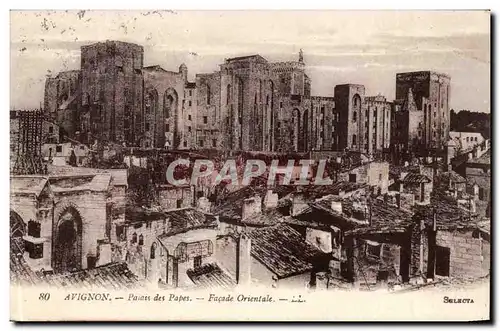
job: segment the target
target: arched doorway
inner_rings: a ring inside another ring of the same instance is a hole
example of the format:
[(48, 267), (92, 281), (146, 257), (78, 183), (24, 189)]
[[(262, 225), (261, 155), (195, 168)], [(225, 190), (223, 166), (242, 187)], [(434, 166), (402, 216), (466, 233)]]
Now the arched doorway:
[(69, 207), (62, 212), (56, 225), (54, 238), (54, 251), (53, 266), (55, 272), (60, 273), (81, 269), (82, 261), (82, 223), (81, 216), (75, 208)]
[(24, 222), (20, 216), (16, 212), (12, 211), (10, 211), (10, 238), (12, 239), (17, 238), (21, 238), (25, 235), (26, 231), (26, 227)]

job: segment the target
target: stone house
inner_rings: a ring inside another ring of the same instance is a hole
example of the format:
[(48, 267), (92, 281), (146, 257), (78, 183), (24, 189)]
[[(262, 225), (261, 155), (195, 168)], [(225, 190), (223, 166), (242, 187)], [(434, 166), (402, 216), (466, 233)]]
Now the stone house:
[(33, 270), (43, 270), (47, 272), (62, 273), (83, 269), (90, 268), (110, 262), (110, 247), (109, 243), (110, 219), (108, 197), (110, 193), (111, 174), (107, 173), (93, 174), (37, 176), (11, 176), (10, 218), (11, 222), (11, 238), (23, 238), (27, 262)]
[(236, 233), (219, 237), (217, 241), (217, 259), (223, 268), (236, 280), (239, 285), (247, 285), (280, 288), (293, 288), (308, 287), (311, 282), (315, 284), (315, 274), (321, 269), (320, 260), (322, 252), (304, 241), (301, 234), (285, 223), (279, 223), (274, 225), (258, 228), (248, 232)]

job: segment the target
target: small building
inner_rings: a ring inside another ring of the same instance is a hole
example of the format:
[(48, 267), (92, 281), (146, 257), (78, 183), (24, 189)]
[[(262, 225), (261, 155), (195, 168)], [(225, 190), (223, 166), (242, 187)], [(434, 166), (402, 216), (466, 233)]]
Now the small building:
[(471, 150), (476, 146), (482, 144), (485, 140), (481, 133), (475, 132), (466, 132), (450, 131), (449, 134), (450, 138), (456, 143), (455, 146), (456, 150), (455, 151), (455, 155), (459, 155), (467, 152)]
[(229, 272), (237, 281), (241, 285), (247, 285), (280, 288), (304, 288), (315, 282), (315, 273), (321, 270), (320, 259), (323, 254), (313, 246), (305, 242), (300, 234), (290, 226), (284, 223), (280, 223), (270, 226), (258, 228), (246, 233), (228, 235), (219, 237), (217, 241), (217, 259), (223, 268)]
[(77, 166), (83, 166), (87, 165), (89, 154), (90, 153), (89, 149), (86, 145), (82, 144), (77, 144), (70, 142), (65, 143), (47, 143), (42, 146), (42, 156), (53, 165), (58, 166), (70, 165)]

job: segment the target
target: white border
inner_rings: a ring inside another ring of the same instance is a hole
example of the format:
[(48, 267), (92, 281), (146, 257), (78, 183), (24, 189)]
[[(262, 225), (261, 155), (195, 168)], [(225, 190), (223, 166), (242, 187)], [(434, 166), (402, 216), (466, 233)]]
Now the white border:
[[(313, 0), (302, 1), (291, 0), (278, 2), (266, 0), (240, 1), (222, 1), (218, 0), (204, 1), (185, 0), (174, 3), (168, 3), (169, 9), (268, 9), (390, 9), (394, 10), (399, 9), (409, 10), (414, 9), (456, 9), (460, 10), (473, 9), (490, 9), (498, 14), (499, 1), (485, 1), (480, 0), (459, 2), (455, 1), (441, 4), (436, 1), (421, 0), (417, 1), (354, 1), (332, 2)], [(2, 137), (1, 152), (2, 157), (1, 168), (6, 179), (9, 171), (8, 158), (9, 153), (8, 142), (8, 112), (10, 108), (9, 99), (9, 51), (9, 9), (81, 9), (66, 1), (44, 1), (43, 5), (38, 1), (17, 1), (10, 4), (11, 8), (7, 8), (8, 2), (6, 1), (1, 4), (3, 10), (0, 15), (2, 22), (0, 26), (5, 47), (1, 54), (4, 67), (4, 74), (2, 78), (1, 100), (5, 103), (3, 112), (4, 120), (0, 121), (0, 132), (4, 133)], [(84, 3), (86, 8), (97, 9), (154, 9), (166, 7), (167, 2), (161, 1), (128, 1), (124, 0), (106, 3), (101, 0), (89, 0)], [(2, 291), (2, 322), (6, 324), (7, 329), (13, 329), (14, 325), (8, 322), (9, 318), (9, 282), (8, 261), (9, 257), (7, 246), (8, 238), (2, 241), (5, 245), (5, 250), (1, 256), (6, 259), (0, 262), (2, 269), (2, 284), (4, 291)], [(4, 219), (8, 219), (7, 215), (9, 199), (9, 186), (5, 183), (1, 188), (1, 202)], [(4, 235), (8, 237), (8, 222), (4, 222)], [(81, 327), (86, 324), (61, 326), (61, 328)], [(498, 113), (495, 117), (495, 127), (500, 127)], [(439, 326), (422, 325), (427, 329), (439, 328)], [(498, 44), (498, 34), (494, 33), (494, 43)], [(496, 85), (492, 95), (498, 95), (498, 85)], [(188, 325), (183, 327), (193, 328), (198, 326)], [(235, 327), (232, 325), (220, 326), (216, 327)], [(497, 237), (497, 226), (495, 226), (495, 237)], [(497, 58), (496, 53), (492, 59), (494, 62)], [(493, 160), (496, 160), (497, 153), (495, 151)], [(178, 326), (168, 325), (169, 329)], [(497, 110), (493, 109), (490, 113), (494, 114)], [(491, 262), (496, 265), (497, 259)], [(134, 325), (127, 328), (134, 328), (138, 326)], [(337, 325), (332, 327), (342, 327)], [(497, 281), (496, 277), (493, 281)]]

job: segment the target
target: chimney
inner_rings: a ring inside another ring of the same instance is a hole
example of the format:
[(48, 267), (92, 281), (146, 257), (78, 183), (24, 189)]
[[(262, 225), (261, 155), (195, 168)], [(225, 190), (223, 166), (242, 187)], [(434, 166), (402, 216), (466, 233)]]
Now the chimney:
[(98, 249), (97, 247), (98, 255), (98, 260), (96, 264), (96, 266), (100, 266), (108, 264), (112, 262), (111, 259), (112, 254), (111, 251), (111, 244), (103, 241), (104, 242), (98, 243)]
[(478, 154), (478, 149), (476, 145), (474, 148), (473, 146), (473, 151), (472, 151), (474, 159), (475, 157), (476, 159), (479, 155)]
[(265, 209), (269, 209), (276, 208), (278, 204), (278, 194), (273, 192), (272, 190), (268, 190), (264, 198), (264, 207)]
[(242, 220), (244, 220), (255, 215), (261, 214), (262, 210), (262, 204), (260, 196), (257, 195), (253, 197), (246, 199), (243, 201), (242, 214)]
[(200, 197), (197, 202), (197, 208), (202, 211), (206, 213), (210, 213), (211, 208), (211, 204), (207, 197)]
[(342, 201), (337, 201), (333, 200), (331, 203), (331, 208), (332, 210), (341, 214), (342, 214), (343, 211), (342, 206)]
[(250, 285), (251, 277), (251, 240), (247, 234), (243, 232), (240, 236), (238, 241), (237, 272), (237, 283), (244, 285)]

